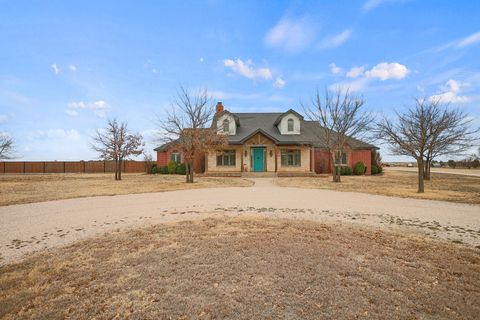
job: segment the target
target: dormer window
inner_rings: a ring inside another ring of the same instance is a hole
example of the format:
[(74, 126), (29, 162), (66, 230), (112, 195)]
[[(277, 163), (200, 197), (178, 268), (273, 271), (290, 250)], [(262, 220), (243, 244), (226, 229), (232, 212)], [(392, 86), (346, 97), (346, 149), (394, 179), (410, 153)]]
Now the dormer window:
[(288, 119), (287, 126), (288, 133), (289, 132), (293, 132), (294, 130), (294, 120), (292, 119)]
[(224, 132), (228, 133), (229, 131), (229, 121), (228, 119), (224, 119), (223, 122), (223, 132)]

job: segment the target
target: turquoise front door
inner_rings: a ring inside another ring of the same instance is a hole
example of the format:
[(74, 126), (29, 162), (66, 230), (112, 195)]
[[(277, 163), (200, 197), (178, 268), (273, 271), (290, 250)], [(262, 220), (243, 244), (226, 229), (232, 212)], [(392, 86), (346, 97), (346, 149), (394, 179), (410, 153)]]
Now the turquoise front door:
[(256, 172), (261, 172), (265, 171), (264, 156), (264, 148), (254, 148), (252, 149), (253, 171)]

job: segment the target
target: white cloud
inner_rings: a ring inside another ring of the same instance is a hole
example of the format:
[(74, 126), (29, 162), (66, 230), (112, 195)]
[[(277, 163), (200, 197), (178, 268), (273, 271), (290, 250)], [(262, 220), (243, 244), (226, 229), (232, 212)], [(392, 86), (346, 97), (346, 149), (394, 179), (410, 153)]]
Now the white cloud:
[(377, 7), (382, 4), (386, 0), (366, 0), (363, 6), (363, 11), (366, 12), (371, 10)]
[(331, 90), (335, 90), (339, 89), (343, 91), (348, 90), (352, 92), (360, 91), (364, 89), (370, 81), (370, 79), (363, 77), (357, 79), (335, 83), (328, 88)]
[(480, 31), (473, 34), (472, 34), (458, 42), (457, 47), (461, 48), (464, 47), (474, 44), (480, 41)]
[(151, 71), (151, 72), (156, 74), (157, 72), (158, 74), (158, 70), (156, 68), (152, 68)]
[(34, 137), (37, 138), (58, 139), (76, 141), (80, 140), (81, 136), (77, 130), (73, 129), (69, 130), (61, 129), (49, 129), (47, 130), (38, 130), (34, 133)]
[(362, 66), (358, 67), (352, 67), (346, 74), (347, 77), (352, 78), (356, 78), (364, 73), (364, 67)]
[(71, 64), (69, 66), (69, 70), (73, 72), (75, 72), (77, 69), (75, 65)]
[(219, 90), (210, 90), (209, 93), (213, 98), (221, 100), (225, 99), (229, 99), (250, 100), (257, 100), (264, 97), (264, 94), (256, 93), (243, 93), (227, 92)]
[(366, 0), (362, 8), (362, 11), (365, 13), (372, 10), (385, 3), (401, 2), (405, 2), (408, 0)]
[(442, 103), (465, 103), (469, 101), (469, 97), (457, 95), (465, 85), (456, 80), (451, 79), (446, 82), (446, 84), (441, 87), (441, 93), (434, 95), (430, 96), (429, 99), (431, 101), (439, 101)]
[(444, 44), (433, 49), (434, 52), (439, 52), (452, 48), (457, 49), (464, 48), (477, 43), (478, 42), (480, 42), (480, 31), (477, 32), (472, 34), (468, 36), (461, 39), (458, 39)]
[(334, 48), (338, 47), (348, 40), (350, 37), (352, 33), (352, 29), (347, 29), (336, 35), (331, 36), (324, 39), (322, 41), (320, 44), (320, 48)]
[(287, 52), (292, 53), (300, 52), (309, 46), (315, 38), (316, 31), (312, 23), (306, 18), (295, 20), (286, 18), (282, 18), (276, 25), (267, 32), (264, 40), (267, 45), (279, 48)]
[(106, 116), (106, 111), (109, 107), (109, 106), (106, 101), (100, 100), (99, 100), (94, 102), (86, 103), (82, 101), (76, 102), (71, 102), (67, 104), (67, 107), (66, 112), (68, 115), (73, 117), (78, 115), (78, 111), (76, 110), (84, 110), (86, 109), (93, 110), (94, 114), (98, 117), (102, 118)]
[(72, 117), (74, 117), (78, 116), (78, 112), (75, 110), (70, 109), (66, 109), (65, 111), (67, 114), (68, 115)]
[(245, 61), (245, 62), (240, 59), (233, 60), (229, 59), (225, 59), (223, 65), (229, 68), (234, 72), (243, 76), (250, 79), (254, 80), (258, 78), (266, 80), (272, 79), (272, 71), (268, 68), (255, 68), (252, 61), (250, 60)]
[(283, 88), (285, 85), (286, 83), (287, 82), (280, 77), (277, 77), (273, 85), (275, 86), (273, 87), (279, 88)]
[(55, 63), (51, 65), (52, 68), (55, 74), (58, 75), (60, 73), (60, 69), (58, 65)]
[(341, 73), (342, 71), (343, 70), (339, 67), (335, 65), (337, 64), (334, 63), (330, 63), (332, 64), (329, 64), (329, 67), (332, 74), (336, 75)]
[(202, 57), (201, 56), (199, 60), (201, 64), (202, 63), (204, 62), (204, 58)]
[(4, 114), (0, 114), (0, 124), (2, 124), (8, 122), (8, 118), (9, 118), (8, 116)]
[(45, 129), (31, 131), (25, 134), (22, 139), (22, 146), (19, 146), (19, 150), (22, 154), (23, 160), (82, 160), (94, 159), (99, 156), (93, 152), (90, 146), (91, 139), (76, 129), (54, 128), (47, 128)]
[(392, 63), (382, 62), (373, 67), (372, 69), (365, 72), (366, 77), (371, 78), (377, 78), (381, 80), (394, 79), (402, 79), (406, 77), (410, 72), (408, 68), (404, 65), (394, 62)]

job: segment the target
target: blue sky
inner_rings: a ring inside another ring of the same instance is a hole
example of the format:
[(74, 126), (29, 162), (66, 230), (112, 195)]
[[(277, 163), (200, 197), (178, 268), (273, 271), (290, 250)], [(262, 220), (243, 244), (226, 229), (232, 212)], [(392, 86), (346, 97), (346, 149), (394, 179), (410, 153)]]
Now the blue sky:
[(110, 117), (128, 121), (131, 129), (143, 133), (149, 150), (154, 147), (155, 117), (164, 114), (180, 83), (192, 89), (207, 88), (216, 100), (221, 100), (228, 109), (238, 112), (300, 110), (299, 103), (308, 100), (317, 88), (348, 87), (365, 97), (367, 110), (380, 114), (391, 115), (394, 109), (399, 110), (412, 105), (413, 98), (438, 96), (469, 113), (478, 126), (480, 121), (480, 7), (476, 1), (408, 1), (382, 0), (346, 1), (111, 1), (0, 1), (0, 132), (9, 132), (15, 139), (19, 156), (24, 160), (62, 160), (95, 159), (96, 155), (89, 147), (92, 134)]

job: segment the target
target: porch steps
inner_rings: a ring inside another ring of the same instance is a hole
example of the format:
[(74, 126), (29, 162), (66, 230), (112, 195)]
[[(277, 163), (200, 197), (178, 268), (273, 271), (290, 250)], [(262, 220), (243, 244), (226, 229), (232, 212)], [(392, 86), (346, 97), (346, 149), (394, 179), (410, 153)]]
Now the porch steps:
[(242, 173), (240, 172), (206, 172), (204, 175), (204, 176), (209, 177), (242, 177)]
[(278, 172), (278, 177), (313, 177), (317, 175), (313, 172)]
[(278, 173), (274, 172), (243, 172), (242, 175), (243, 178), (261, 178), (276, 177)]

